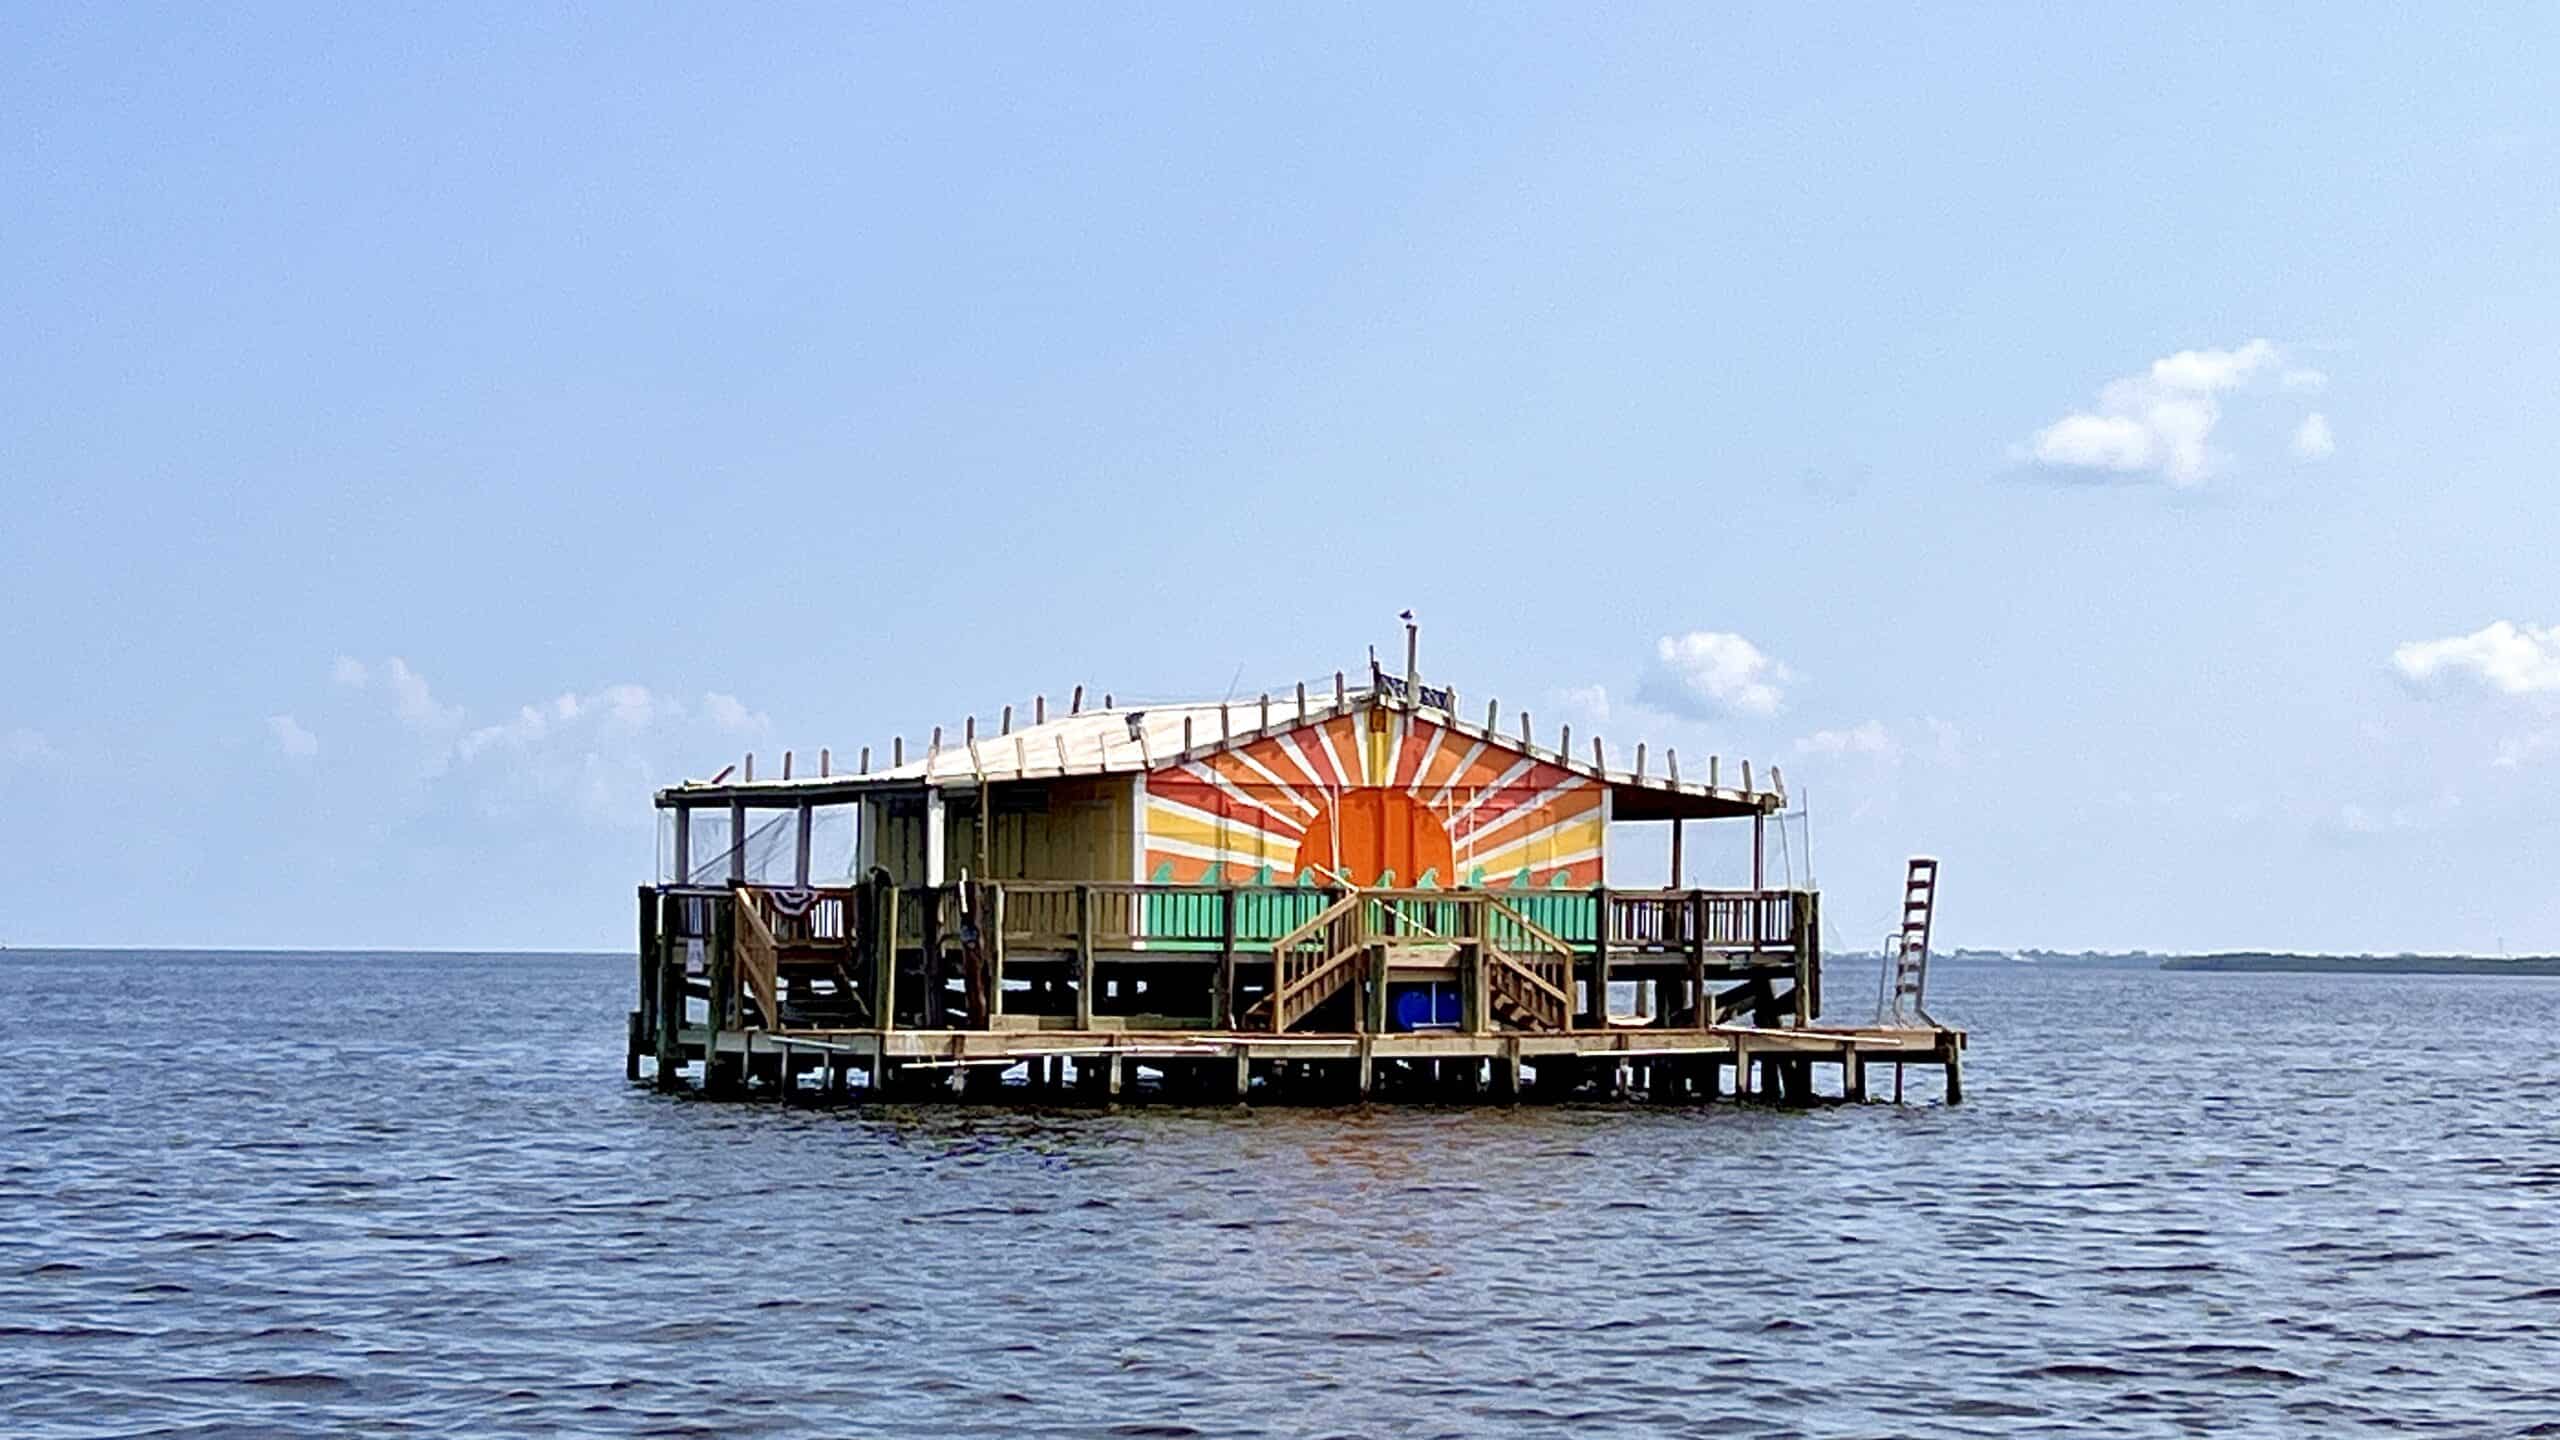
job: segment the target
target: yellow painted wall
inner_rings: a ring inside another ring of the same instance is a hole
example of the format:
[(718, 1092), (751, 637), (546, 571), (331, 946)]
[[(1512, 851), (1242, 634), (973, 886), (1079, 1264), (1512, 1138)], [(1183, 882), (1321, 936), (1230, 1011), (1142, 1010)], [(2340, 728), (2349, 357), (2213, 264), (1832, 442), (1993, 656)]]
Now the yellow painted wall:
[[(1136, 831), (1131, 778), (1123, 776), (1071, 779), (997, 788), (987, 879), (1131, 881)], [(902, 884), (921, 884), (924, 876), (923, 818), (920, 805), (895, 806), (882, 827), (875, 859)], [(956, 880), (964, 869), (977, 874), (979, 833), (974, 791), (947, 791), (946, 879)]]

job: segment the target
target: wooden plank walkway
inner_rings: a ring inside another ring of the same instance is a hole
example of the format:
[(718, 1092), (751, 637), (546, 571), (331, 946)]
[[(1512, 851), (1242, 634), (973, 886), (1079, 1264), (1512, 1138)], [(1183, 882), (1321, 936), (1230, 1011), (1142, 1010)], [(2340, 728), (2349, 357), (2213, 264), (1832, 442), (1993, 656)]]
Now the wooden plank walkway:
[(1186, 1029), (1039, 1031), (817, 1029), (682, 1030), (679, 1065), (720, 1057), (705, 1088), (734, 1095), (755, 1091), (788, 1098), (820, 1094), (925, 1100), (1129, 1099), (1138, 1093), (1138, 1067), (1154, 1072), (1154, 1095), (1176, 1100), (1268, 1101), (1493, 1098), (1511, 1099), (1646, 1098), (1665, 1100), (1753, 1099), (1789, 1103), (1868, 1100), (1875, 1066), (1892, 1067), (1888, 1098), (1901, 1099), (1909, 1070), (1940, 1070), (1946, 1103), (1961, 1103), (1965, 1032), (1947, 1028), (1815, 1027), (1800, 1029), (1721, 1025), (1702, 1029), (1632, 1028), (1577, 1032), (1314, 1034)]

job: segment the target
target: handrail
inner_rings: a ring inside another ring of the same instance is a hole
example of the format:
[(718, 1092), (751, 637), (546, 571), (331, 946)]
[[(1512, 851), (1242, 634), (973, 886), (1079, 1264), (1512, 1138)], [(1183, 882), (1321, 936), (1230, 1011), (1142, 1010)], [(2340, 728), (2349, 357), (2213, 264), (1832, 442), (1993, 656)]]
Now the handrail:
[(774, 934), (748, 891), (742, 887), (733, 891), (737, 921), (733, 933), (733, 953), (740, 962), (739, 969), (764, 1016), (767, 1028), (779, 1028), (777, 947)]
[(1308, 921), (1272, 942), (1272, 949), (1276, 952), (1283, 951), (1312, 937), (1316, 932), (1329, 926), (1358, 905), (1364, 897), (1361, 891), (1352, 890), (1333, 902)]
[(1502, 900), (1488, 893), (1482, 899), (1491, 910), (1509, 920), (1545, 948), (1569, 959), (1578, 954), (1576, 948), (1526, 917)]
[(1534, 968), (1490, 941), (1484, 946), (1488, 958), (1508, 968), (1524, 979), (1547, 993), (1560, 1003), (1569, 1003), (1570, 998), (1564, 989), (1537, 972)]

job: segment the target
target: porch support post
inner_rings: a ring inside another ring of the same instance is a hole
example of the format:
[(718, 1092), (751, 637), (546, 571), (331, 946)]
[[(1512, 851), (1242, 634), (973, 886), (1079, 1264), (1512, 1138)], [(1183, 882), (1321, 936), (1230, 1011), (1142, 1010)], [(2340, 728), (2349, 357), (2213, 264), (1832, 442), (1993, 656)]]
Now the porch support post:
[(675, 873), (668, 878), (669, 884), (690, 884), (693, 868), (691, 853), (691, 819), (692, 807), (680, 802), (674, 806), (673, 841)]
[(1765, 813), (1755, 811), (1753, 818), (1752, 843), (1752, 888), (1756, 891), (1765, 888)]
[(803, 801), (796, 810), (795, 887), (804, 889), (810, 884), (813, 831), (813, 808), (809, 802)]
[(1676, 890), (1684, 887), (1684, 843), (1685, 819), (1675, 818), (1672, 822), (1670, 845), (1670, 887)]
[(745, 868), (746, 808), (743, 800), (732, 800), (730, 807), (730, 830), (728, 864), (729, 880), (733, 885), (743, 883), (746, 877)]
[(924, 874), (921, 882), (928, 887), (939, 887), (946, 883), (946, 810), (943, 794), (939, 787), (928, 786), (924, 793)]

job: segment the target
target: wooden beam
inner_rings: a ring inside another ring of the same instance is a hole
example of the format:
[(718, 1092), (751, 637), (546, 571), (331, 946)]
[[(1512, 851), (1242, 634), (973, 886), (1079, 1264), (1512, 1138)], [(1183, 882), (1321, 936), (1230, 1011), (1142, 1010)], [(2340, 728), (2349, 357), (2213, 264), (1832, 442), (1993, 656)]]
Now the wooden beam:
[(1095, 1004), (1095, 973), (1093, 927), (1093, 886), (1079, 883), (1075, 891), (1077, 989), (1074, 1024), (1079, 1031), (1091, 1031), (1094, 1026)]

